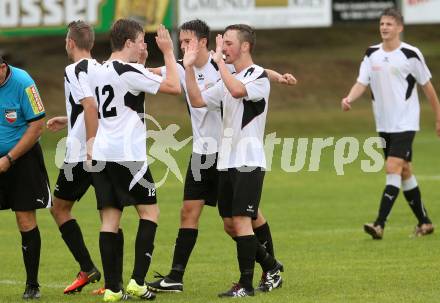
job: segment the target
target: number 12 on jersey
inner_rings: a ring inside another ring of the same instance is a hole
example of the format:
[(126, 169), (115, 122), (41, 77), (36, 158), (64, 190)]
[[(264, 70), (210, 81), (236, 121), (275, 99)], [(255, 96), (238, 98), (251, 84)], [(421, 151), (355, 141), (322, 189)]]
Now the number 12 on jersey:
[[(117, 112), (116, 107), (109, 107), (115, 95), (114, 92), (113, 87), (109, 85), (105, 85), (102, 89), (101, 91), (99, 87), (95, 87), (95, 94), (97, 99), (98, 105), (98, 118), (101, 119), (101, 117), (106, 118), (113, 117), (117, 116)], [(101, 97), (105, 97), (106, 98), (101, 109)]]

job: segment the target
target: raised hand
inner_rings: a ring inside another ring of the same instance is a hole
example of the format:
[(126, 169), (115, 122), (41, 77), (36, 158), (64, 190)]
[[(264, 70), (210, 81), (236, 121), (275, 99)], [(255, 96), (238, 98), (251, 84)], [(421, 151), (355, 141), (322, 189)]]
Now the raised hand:
[(223, 38), (221, 34), (218, 34), (216, 37), (216, 50), (213, 56), (213, 60), (218, 64), (219, 62), (223, 60)]
[(198, 52), (199, 50), (197, 42), (195, 39), (192, 39), (189, 43), (185, 48), (183, 60), (183, 64), (185, 68), (193, 65), (197, 58)]
[(162, 24), (160, 24), (157, 31), (156, 42), (159, 48), (162, 52), (163, 53), (172, 52), (173, 50), (173, 45), (172, 40), (168, 31)]

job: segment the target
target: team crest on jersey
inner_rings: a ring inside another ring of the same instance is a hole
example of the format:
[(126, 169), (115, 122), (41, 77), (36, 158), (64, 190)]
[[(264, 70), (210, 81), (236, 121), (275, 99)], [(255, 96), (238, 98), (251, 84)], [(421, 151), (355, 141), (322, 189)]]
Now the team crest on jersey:
[(8, 122), (12, 124), (13, 123), (17, 120), (17, 111), (15, 110), (5, 110), (5, 117)]
[(31, 85), (25, 89), (27, 95), (34, 114), (36, 115), (37, 114), (44, 112), (44, 107), (37, 89), (35, 85)]

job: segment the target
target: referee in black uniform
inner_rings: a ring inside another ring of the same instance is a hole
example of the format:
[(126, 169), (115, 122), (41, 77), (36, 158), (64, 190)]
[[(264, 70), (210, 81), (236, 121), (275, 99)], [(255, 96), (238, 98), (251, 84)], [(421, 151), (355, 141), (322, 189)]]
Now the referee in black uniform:
[(40, 297), (38, 274), (41, 244), (41, 240), (36, 218), (36, 209), (51, 207), (51, 202), (49, 184), (41, 148), (38, 142), (39, 138), (43, 131), (45, 111), (35, 83), (26, 71), (8, 65), (0, 55), (0, 209), (10, 209), (15, 212), (17, 224), (21, 234), (23, 258), (27, 276), (25, 292), (22, 299), (34, 299)]

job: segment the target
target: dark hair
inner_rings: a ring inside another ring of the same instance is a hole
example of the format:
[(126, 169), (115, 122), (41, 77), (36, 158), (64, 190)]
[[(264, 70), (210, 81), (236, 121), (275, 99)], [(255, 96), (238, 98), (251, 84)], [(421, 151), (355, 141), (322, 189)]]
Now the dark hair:
[(210, 27), (203, 21), (199, 19), (193, 19), (195, 20), (191, 20), (184, 23), (180, 26), (179, 31), (190, 31), (194, 32), (198, 40), (205, 38), (207, 39), (207, 47), (209, 44)]
[(75, 43), (78, 48), (89, 51), (93, 48), (94, 42), (95, 37), (93, 28), (87, 23), (81, 20), (77, 20), (69, 23), (67, 27), (68, 29), (68, 38), (72, 39)]
[(6, 63), (5, 62), (2, 56), (0, 54), (0, 64)]
[(400, 11), (395, 8), (386, 8), (382, 13), (380, 17), (381, 19), (384, 15), (385, 16), (393, 17), (396, 21), (398, 24), (403, 25), (404, 23), (404, 19)]
[(112, 51), (119, 51), (123, 49), (126, 41), (128, 40), (135, 41), (139, 33), (144, 33), (143, 27), (137, 22), (133, 20), (129, 19), (118, 19), (113, 25), (110, 32), (110, 39), (111, 47)]
[(234, 30), (238, 31), (238, 37), (241, 43), (246, 42), (248, 42), (250, 46), (250, 53), (252, 53), (254, 48), (255, 48), (256, 42), (256, 34), (253, 28), (245, 24), (233, 24), (235, 25), (230, 25), (226, 27), (224, 32), (226, 32), (230, 30)]

